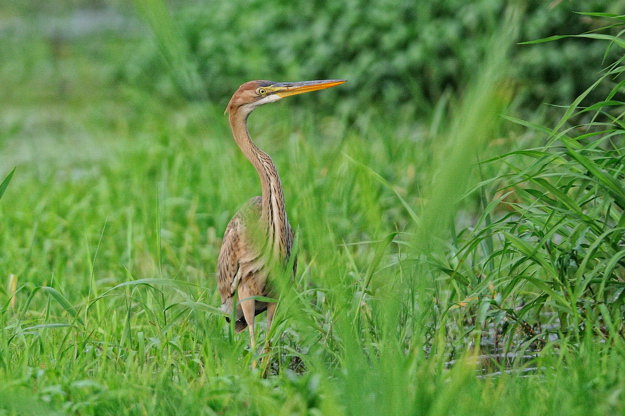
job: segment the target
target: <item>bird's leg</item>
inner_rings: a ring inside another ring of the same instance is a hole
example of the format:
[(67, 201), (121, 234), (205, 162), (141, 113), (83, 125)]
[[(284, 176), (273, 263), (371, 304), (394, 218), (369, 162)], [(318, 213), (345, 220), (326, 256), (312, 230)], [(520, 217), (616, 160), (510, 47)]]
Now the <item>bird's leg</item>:
[(276, 302), (268, 302), (267, 305), (267, 323), (266, 338), (265, 345), (263, 350), (264, 356), (262, 364), (263, 372), (263, 377), (266, 377), (268, 372), (270, 357), (270, 353), (269, 355), (271, 345), (270, 336), (270, 330), (277, 304)]
[[(255, 299), (249, 299), (241, 302), (241, 306), (244, 317), (249, 329), (250, 339), (251, 352), (254, 356), (256, 344), (255, 339), (254, 323), (255, 317)], [(245, 299), (250, 297), (251, 293), (243, 288), (239, 288), (239, 295), (240, 299)], [(252, 363), (252, 367), (256, 368), (257, 364), (255, 358)]]

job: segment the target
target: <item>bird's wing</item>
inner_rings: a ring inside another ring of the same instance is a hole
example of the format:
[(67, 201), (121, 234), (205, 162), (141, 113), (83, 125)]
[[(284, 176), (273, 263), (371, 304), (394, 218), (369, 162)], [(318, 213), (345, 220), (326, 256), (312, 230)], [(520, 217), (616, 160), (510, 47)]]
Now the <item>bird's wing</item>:
[(240, 266), (242, 262), (249, 261), (249, 257), (253, 255), (250, 249), (249, 239), (247, 235), (246, 219), (256, 211), (260, 214), (260, 197), (256, 197), (251, 199), (230, 221), (225, 231), (221, 248), (218, 259), (218, 287), (223, 303), (227, 299), (232, 297), (236, 291), (242, 276)]
[(240, 279), (239, 264), (240, 239), (242, 232), (242, 224), (239, 215), (235, 215), (230, 222), (226, 229), (218, 259), (218, 287), (223, 302), (228, 298), (232, 297), (238, 285)]

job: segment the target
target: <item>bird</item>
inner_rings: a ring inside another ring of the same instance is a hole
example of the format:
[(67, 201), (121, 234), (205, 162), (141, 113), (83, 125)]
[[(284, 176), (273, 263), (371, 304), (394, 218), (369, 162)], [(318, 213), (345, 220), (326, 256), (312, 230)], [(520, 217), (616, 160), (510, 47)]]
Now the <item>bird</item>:
[(252, 198), (232, 217), (225, 230), (218, 258), (217, 285), (222, 301), (221, 310), (229, 321), (234, 316), (236, 333), (249, 329), (251, 351), (256, 349), (255, 330), (255, 316), (267, 310), (267, 332), (268, 336), (277, 303), (266, 298), (276, 299), (277, 294), (271, 278), (290, 262), (292, 253), (294, 238), (293, 230), (288, 222), (283, 189), (278, 171), (270, 156), (258, 147), (251, 139), (247, 125), (248, 116), (259, 106), (277, 101), (286, 97), (337, 86), (347, 81), (337, 79), (293, 82), (276, 82), (264, 80), (249, 81), (241, 85), (232, 96), (226, 108), (234, 140), (244, 155), (255, 168), (260, 179), (261, 195)]

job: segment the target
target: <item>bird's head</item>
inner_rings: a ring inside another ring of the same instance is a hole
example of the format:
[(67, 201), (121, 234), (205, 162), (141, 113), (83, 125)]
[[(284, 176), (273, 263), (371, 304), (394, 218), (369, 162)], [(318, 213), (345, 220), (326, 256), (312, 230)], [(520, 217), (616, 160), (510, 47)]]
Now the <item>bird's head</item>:
[(324, 80), (293, 82), (276, 82), (264, 80), (248, 81), (241, 85), (233, 95), (225, 111), (231, 113), (243, 110), (248, 114), (255, 108), (264, 104), (277, 101), (285, 97), (328, 88), (336, 86), (345, 83), (345, 80)]

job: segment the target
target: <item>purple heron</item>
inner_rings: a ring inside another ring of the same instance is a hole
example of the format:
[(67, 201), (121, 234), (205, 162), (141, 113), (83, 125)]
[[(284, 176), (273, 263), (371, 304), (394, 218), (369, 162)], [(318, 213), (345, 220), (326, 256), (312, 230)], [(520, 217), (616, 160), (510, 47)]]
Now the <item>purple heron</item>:
[[(341, 80), (329, 80), (294, 82), (276, 82), (261, 80), (246, 82), (234, 93), (226, 109), (234, 138), (241, 151), (254, 167), (259, 175), (262, 191), (261, 196), (252, 198), (231, 220), (227, 226), (218, 259), (218, 287), (222, 301), (221, 309), (224, 313), (234, 315), (236, 332), (249, 328), (251, 349), (255, 350), (254, 317), (267, 310), (267, 333), (269, 331), (276, 306), (276, 302), (265, 302), (257, 297), (275, 297), (276, 293), (271, 287), (271, 275), (276, 265), (286, 265), (291, 254), (294, 236), (292, 229), (287, 219), (282, 185), (276, 167), (268, 154), (264, 152), (251, 140), (247, 126), (248, 115), (258, 106), (277, 101), (285, 97), (337, 86), (347, 81)], [(234, 304), (236, 298), (238, 303)]]

